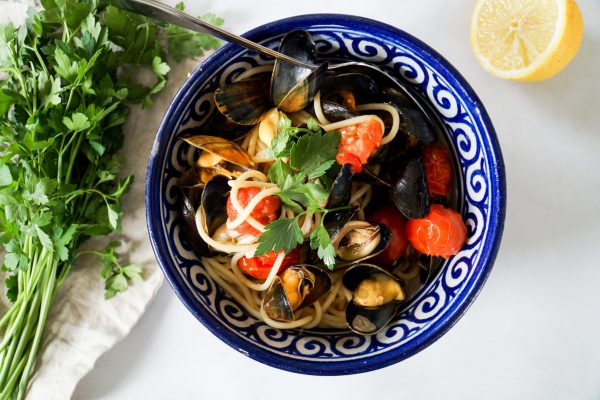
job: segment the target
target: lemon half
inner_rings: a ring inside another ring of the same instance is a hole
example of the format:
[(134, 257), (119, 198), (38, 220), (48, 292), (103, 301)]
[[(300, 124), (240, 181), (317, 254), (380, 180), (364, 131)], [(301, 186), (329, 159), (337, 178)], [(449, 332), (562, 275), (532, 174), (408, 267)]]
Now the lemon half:
[(506, 79), (525, 81), (537, 81), (546, 79), (556, 74), (566, 66), (580, 49), (583, 33), (583, 19), (577, 4), (572, 0), (479, 0), (472, 15), (471, 26), (471, 44), (473, 51), (483, 68), (495, 76)]

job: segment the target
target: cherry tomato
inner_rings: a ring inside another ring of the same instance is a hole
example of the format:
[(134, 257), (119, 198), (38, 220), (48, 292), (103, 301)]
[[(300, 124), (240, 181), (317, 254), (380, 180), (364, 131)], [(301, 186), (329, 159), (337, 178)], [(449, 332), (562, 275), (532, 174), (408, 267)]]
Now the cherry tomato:
[[(271, 269), (274, 264), (279, 253), (270, 252), (261, 256), (248, 258), (244, 256), (238, 260), (237, 264), (242, 271), (248, 275), (257, 279), (266, 279), (270, 273)], [(285, 255), (280, 268), (278, 272), (287, 267), (293, 265), (300, 263), (300, 252), (297, 248)]]
[(390, 206), (386, 206), (373, 213), (368, 219), (369, 221), (379, 223), (387, 226), (391, 233), (391, 238), (389, 243), (382, 253), (378, 254), (373, 260), (390, 265), (402, 257), (405, 251), (407, 245), (406, 228), (406, 218), (398, 211), (396, 207)]
[(351, 153), (338, 153), (336, 157), (337, 162), (342, 166), (346, 164), (351, 164), (351, 168), (354, 173), (359, 173), (362, 169), (362, 164), (359, 158), (355, 155)]
[(438, 204), (431, 205), (429, 214), (425, 217), (420, 219), (409, 220), (407, 226), (407, 232), (408, 240), (415, 249), (423, 254), (447, 258), (458, 253), (462, 247), (466, 240), (467, 230), (460, 214), (453, 210)]
[(437, 145), (431, 145), (424, 148), (423, 153), (423, 158), (426, 174), (426, 179), (430, 195), (440, 195), (447, 196), (450, 191), (450, 183), (452, 171), (450, 157), (447, 150), (443, 146)]
[[(342, 165), (349, 162), (353, 165), (353, 172), (359, 172), (362, 164), (367, 163), (368, 159), (375, 150), (380, 146), (383, 134), (382, 127), (375, 117), (358, 124), (342, 128), (341, 130), (341, 138), (338, 150), (338, 154), (337, 161)], [(348, 158), (348, 153), (359, 159), (360, 165), (356, 164), (356, 158), (352, 163)]]
[[(257, 206), (253, 210), (250, 215), (252, 217), (260, 223), (266, 225), (279, 217), (279, 211), (281, 206), (281, 202), (277, 196), (267, 196), (259, 202)], [(245, 208), (248, 204), (260, 191), (260, 189), (256, 187), (238, 188), (238, 200), (241, 206)], [(241, 234), (247, 234), (255, 236), (259, 236), (261, 232), (252, 226), (248, 222), (244, 222), (233, 230)], [(227, 212), (228, 218), (231, 222), (236, 218), (238, 214), (231, 201), (231, 197), (229, 197), (227, 201)]]

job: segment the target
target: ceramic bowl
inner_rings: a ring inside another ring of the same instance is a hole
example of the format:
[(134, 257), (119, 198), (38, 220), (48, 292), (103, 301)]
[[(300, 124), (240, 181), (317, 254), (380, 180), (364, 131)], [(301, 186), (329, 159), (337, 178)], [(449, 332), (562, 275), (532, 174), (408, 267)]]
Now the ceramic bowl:
[(332, 60), (356, 60), (376, 65), (409, 87), (424, 101), (430, 104), (446, 128), (446, 139), (456, 164), (460, 209), (468, 228), (468, 241), (460, 252), (445, 262), (433, 280), (413, 296), (393, 321), (376, 336), (361, 336), (347, 331), (316, 329), (299, 331), (274, 329), (252, 317), (212, 281), (183, 237), (176, 206), (177, 192), (175, 186), (177, 179), (187, 167), (187, 145), (177, 139), (179, 133), (202, 125), (215, 110), (211, 93), (220, 85), (226, 83), (245, 70), (272, 61), (230, 44), (226, 45), (203, 62), (185, 82), (167, 110), (153, 145), (146, 177), (146, 202), (148, 231), (157, 260), (174, 291), (196, 318), (218, 337), (237, 351), (256, 360), (274, 367), (303, 374), (336, 375), (359, 373), (384, 367), (403, 360), (430, 345), (453, 326), (475, 299), (490, 272), (500, 244), (505, 212), (505, 176), (501, 152), (493, 127), (481, 102), (462, 76), (438, 53), (414, 37), (394, 27), (375, 21), (352, 16), (319, 14), (301, 16), (280, 20), (258, 27), (244, 36), (276, 49), (282, 35), (293, 29), (307, 29), (316, 40), (320, 57)]

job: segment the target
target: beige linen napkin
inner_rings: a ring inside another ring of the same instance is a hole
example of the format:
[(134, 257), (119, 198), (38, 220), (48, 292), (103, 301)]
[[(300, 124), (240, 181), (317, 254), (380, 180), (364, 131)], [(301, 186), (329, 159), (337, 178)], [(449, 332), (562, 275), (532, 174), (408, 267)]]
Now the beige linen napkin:
[[(166, 88), (156, 97), (154, 106), (150, 109), (133, 108), (125, 126), (125, 143), (122, 152), (126, 160), (123, 174), (133, 174), (135, 178), (131, 191), (123, 199), (123, 233), (118, 237), (124, 243), (120, 251), (126, 263), (135, 263), (143, 268), (144, 282), (136, 282), (125, 292), (107, 301), (103, 297), (104, 288), (100, 272), (99, 260), (93, 256), (82, 256), (59, 291), (47, 320), (45, 334), (36, 369), (27, 398), (31, 400), (62, 400), (70, 398), (79, 380), (92, 369), (97, 359), (128, 334), (152, 300), (163, 280), (163, 276), (157, 265), (147, 236), (144, 201), (144, 182), (149, 152), (159, 125), (168, 105), (179, 87), (199, 61), (190, 61), (173, 66)], [(24, 18), (28, 4), (13, 2), (0, 1), (0, 24), (10, 19), (18, 23)], [(84, 247), (95, 248), (104, 248), (107, 239), (89, 241)], [(7, 301), (0, 293), (0, 313), (6, 309)]]

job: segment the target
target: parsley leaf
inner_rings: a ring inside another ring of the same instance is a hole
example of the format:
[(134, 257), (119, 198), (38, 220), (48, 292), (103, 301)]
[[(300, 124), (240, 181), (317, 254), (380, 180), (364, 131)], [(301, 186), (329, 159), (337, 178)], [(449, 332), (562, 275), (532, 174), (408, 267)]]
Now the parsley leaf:
[(105, 280), (105, 299), (109, 299), (122, 292), (127, 289), (131, 280), (142, 280), (142, 270), (139, 266), (132, 264), (122, 267), (118, 261), (118, 256), (114, 249), (121, 245), (121, 241), (111, 241), (103, 252), (98, 252), (92, 251), (91, 253), (101, 256), (102, 266), (100, 273)]
[(328, 169), (335, 163), (335, 158), (337, 154), (340, 137), (339, 133), (325, 133), (311, 132), (300, 137), (296, 143), (291, 147), (290, 154), (290, 166), (306, 174), (309, 179), (317, 178), (325, 174)]
[[(284, 188), (285, 183), (288, 176), (292, 176), (293, 172), (292, 168), (279, 157), (271, 166), (269, 170), (268, 175), (270, 181), (277, 184), (280, 188)], [(0, 181), (1, 183), (1, 176)]]
[[(271, 145), (273, 154), (276, 158), (269, 170), (269, 179), (282, 189), (276, 194), (285, 206), (297, 213), (295, 219), (282, 219), (272, 222), (258, 240), (260, 244), (255, 255), (261, 255), (273, 249), (289, 252), (304, 240), (297, 220), (302, 214), (321, 212), (326, 214), (328, 210), (324, 208), (329, 194), (329, 186), (317, 179), (322, 179), (326, 183), (331, 180), (326, 174), (336, 166), (336, 158), (341, 134), (335, 132), (325, 133), (314, 119), (308, 120), (306, 128), (293, 127), (290, 119), (280, 112), (278, 132)], [(327, 266), (331, 268), (335, 265), (335, 252), (328, 233), (321, 223), (313, 231), (310, 237), (311, 246)], [(283, 157), (289, 157), (289, 163)]]
[(335, 251), (330, 237), (327, 231), (323, 225), (321, 225), (313, 231), (310, 237), (310, 243), (312, 250), (317, 249), (317, 254), (329, 268), (333, 268), (335, 264)]
[(303, 234), (298, 224), (298, 219), (280, 218), (270, 223), (266, 226), (265, 231), (259, 238), (258, 241), (259, 245), (255, 253), (255, 256), (263, 255), (271, 251), (278, 252), (283, 250), (286, 254), (290, 252), (304, 241)]
[[(180, 61), (185, 58), (197, 57), (203, 55), (206, 50), (216, 48), (220, 46), (220, 41), (212, 36), (189, 31), (183, 28), (170, 24), (167, 28), (167, 36), (169, 43), (168, 47), (169, 53), (176, 61)], [(221, 26), (224, 20), (212, 13), (208, 13), (200, 17), (200, 19), (214, 26)], [(177, 4), (177, 8), (183, 11), (185, 6), (181, 2)]]
[[(45, 318), (52, 303), (53, 295), (74, 266), (75, 252), (90, 237), (119, 231), (122, 217), (121, 201), (131, 184), (132, 177), (119, 178), (122, 165), (118, 153), (124, 142), (123, 126), (133, 103), (151, 106), (154, 96), (164, 88), (170, 69), (168, 60), (194, 56), (221, 44), (218, 40), (118, 9), (103, 1), (59, 0), (41, 0), (41, 11), (30, 8), (26, 22), (16, 29), (13, 24), (0, 25), (0, 242), (4, 249), (1, 263), (9, 299), (14, 302), (3, 320), (3, 349), (15, 349), (42, 336)], [(23, 398), (38, 347), (26, 346), (16, 353), (0, 352), (0, 363), (6, 378), (1, 392), (5, 398)], [(107, 299), (127, 289), (131, 281), (142, 279), (142, 270), (134, 265), (120, 265), (115, 248), (118, 243), (112, 243), (102, 251), (86, 251), (101, 256)], [(218, 26), (224, 21), (208, 13), (204, 19)]]

